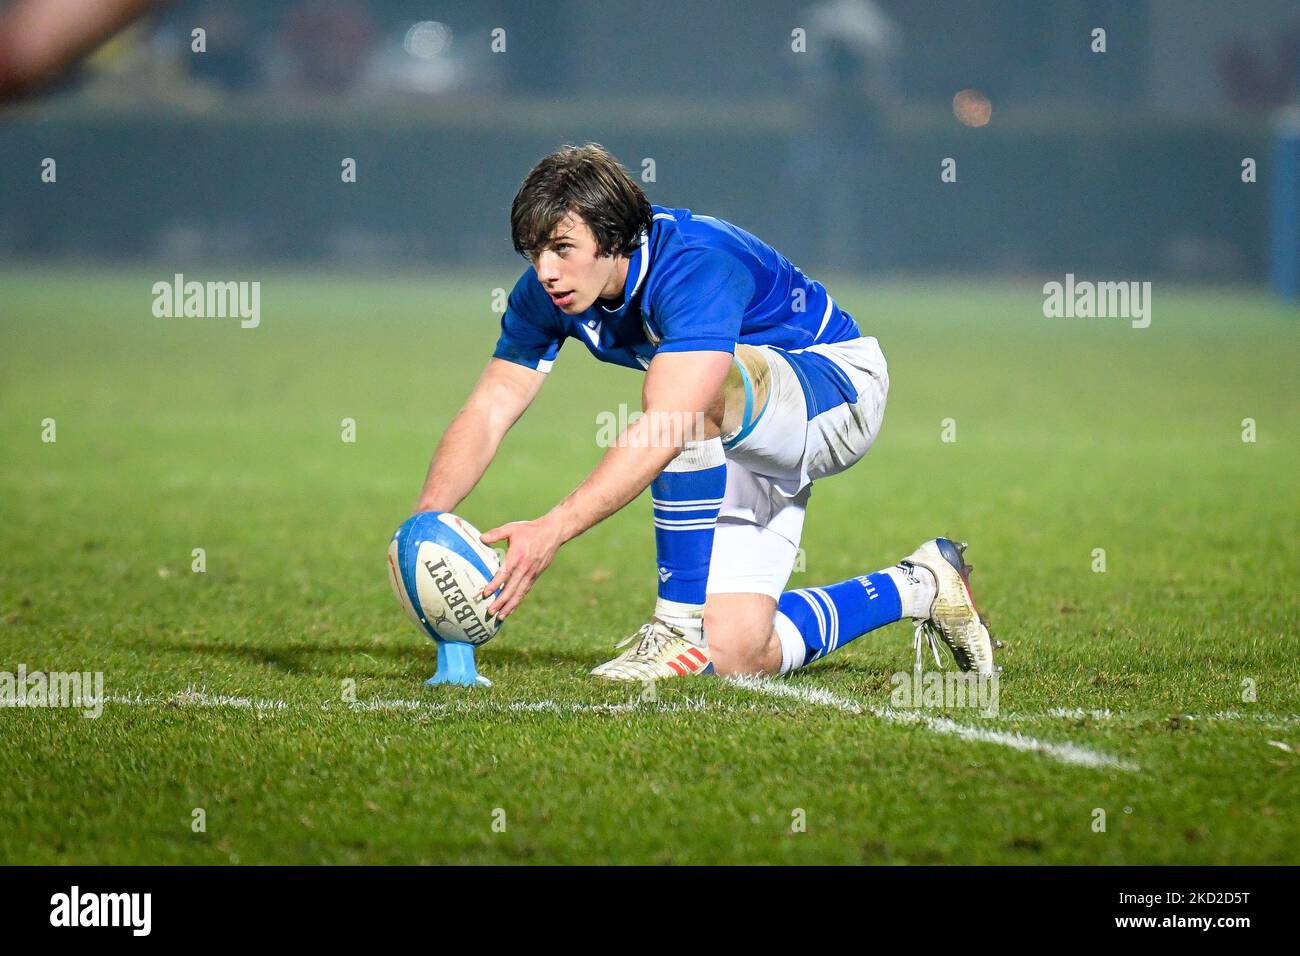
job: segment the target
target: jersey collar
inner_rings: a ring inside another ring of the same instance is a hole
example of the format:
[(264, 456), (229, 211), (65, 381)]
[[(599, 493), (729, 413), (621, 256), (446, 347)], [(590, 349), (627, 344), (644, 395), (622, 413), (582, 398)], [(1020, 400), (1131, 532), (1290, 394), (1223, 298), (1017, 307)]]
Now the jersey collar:
[(601, 304), (599, 309), (609, 314), (616, 314), (622, 312), (639, 291), (648, 272), (650, 256), (649, 242), (649, 230), (642, 230), (639, 246), (634, 251), (629, 261), (627, 277), (625, 283), (624, 302), (615, 308), (609, 308)]

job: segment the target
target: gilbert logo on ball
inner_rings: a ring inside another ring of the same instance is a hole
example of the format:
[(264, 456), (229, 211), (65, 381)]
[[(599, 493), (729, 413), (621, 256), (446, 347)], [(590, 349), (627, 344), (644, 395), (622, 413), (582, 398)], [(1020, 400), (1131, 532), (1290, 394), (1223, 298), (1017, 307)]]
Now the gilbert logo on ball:
[(473, 648), (490, 640), (498, 632), (501, 621), (487, 612), (493, 597), (481, 597), (481, 590), (496, 573), (500, 565), (496, 553), (481, 542), (478, 530), (458, 516), (441, 512), (422, 512), (411, 517), (395, 531), (388, 548), (388, 572), (393, 590), (406, 613), (438, 646), (438, 670), (428, 683), (487, 684), (476, 672)]

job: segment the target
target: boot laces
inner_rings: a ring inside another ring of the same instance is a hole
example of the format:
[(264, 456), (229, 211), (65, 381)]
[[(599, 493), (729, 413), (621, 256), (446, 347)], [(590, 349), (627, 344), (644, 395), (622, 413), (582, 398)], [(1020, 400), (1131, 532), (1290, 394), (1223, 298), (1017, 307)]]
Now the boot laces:
[(914, 670), (919, 673), (923, 669), (924, 643), (928, 642), (938, 668), (943, 667), (939, 649), (940, 633), (932, 619), (916, 620), (914, 636)]
[(651, 622), (644, 625), (635, 633), (617, 644), (617, 650), (639, 639), (636, 648), (628, 655), (630, 659), (654, 660), (666, 645), (675, 638), (684, 637), (684, 631), (655, 617)]

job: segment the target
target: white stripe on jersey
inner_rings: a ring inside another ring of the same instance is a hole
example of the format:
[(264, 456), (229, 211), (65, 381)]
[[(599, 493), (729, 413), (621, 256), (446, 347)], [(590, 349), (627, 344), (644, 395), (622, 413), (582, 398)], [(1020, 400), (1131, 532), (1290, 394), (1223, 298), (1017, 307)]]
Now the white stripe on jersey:
[(833, 300), (828, 292), (826, 308), (820, 325), (814, 338), (815, 344), (820, 338), (831, 317), (834, 306)]

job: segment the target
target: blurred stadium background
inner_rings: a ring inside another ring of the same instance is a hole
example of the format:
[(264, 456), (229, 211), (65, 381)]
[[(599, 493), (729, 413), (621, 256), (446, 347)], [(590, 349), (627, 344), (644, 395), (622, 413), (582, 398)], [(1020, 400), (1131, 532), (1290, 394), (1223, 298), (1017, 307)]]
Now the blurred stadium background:
[[(1181, 278), (1294, 285), (1295, 225), (1269, 211), (1295, 173), (1276, 137), (1296, 103), (1300, 58), (1300, 8), (1291, 0), (996, 0), (830, 0), (809, 4), (777, 2), (610, 4), (588, 0), (516, 3), (499, 0), (300, 0), (279, 4), (196, 0), (162, 6), (125, 30), (39, 98), (11, 108), (0, 118), (0, 255), (9, 260), (146, 260), (187, 272), (222, 263), (292, 262), (335, 270), (518, 265), (508, 242), (508, 206), (519, 180), (536, 159), (562, 142), (600, 141), (640, 174), (653, 201), (696, 208), (737, 222), (771, 242), (809, 272), (1031, 274), (1102, 271), (1112, 278)], [(952, 117), (952, 96), (976, 88), (993, 102), (993, 121), (981, 130), (964, 128)], [(59, 189), (41, 182), (38, 163), (48, 155), (59, 162)], [(1259, 183), (1243, 185), (1240, 165), (1247, 156), (1259, 162)], [(958, 158), (958, 183), (940, 184), (942, 158)], [(357, 160), (357, 183), (341, 183), (342, 158)], [(1105, 29), (1106, 53), (1093, 53), (1092, 30)], [(197, 27), (205, 29), (205, 53), (190, 49)], [(797, 52), (796, 28), (806, 31), (806, 52)]]

